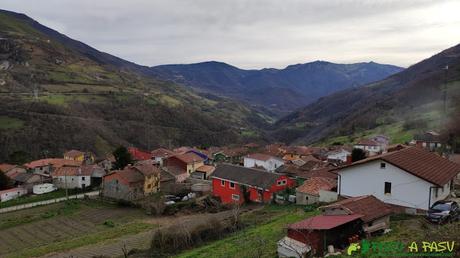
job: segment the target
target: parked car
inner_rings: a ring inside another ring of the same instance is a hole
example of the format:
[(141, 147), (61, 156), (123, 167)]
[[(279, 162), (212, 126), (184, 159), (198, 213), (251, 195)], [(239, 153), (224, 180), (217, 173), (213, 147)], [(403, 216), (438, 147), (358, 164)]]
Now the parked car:
[(447, 223), (452, 221), (457, 220), (460, 218), (460, 209), (458, 203), (454, 201), (436, 201), (431, 207), (428, 211), (426, 217), (430, 222), (441, 224), (443, 223)]

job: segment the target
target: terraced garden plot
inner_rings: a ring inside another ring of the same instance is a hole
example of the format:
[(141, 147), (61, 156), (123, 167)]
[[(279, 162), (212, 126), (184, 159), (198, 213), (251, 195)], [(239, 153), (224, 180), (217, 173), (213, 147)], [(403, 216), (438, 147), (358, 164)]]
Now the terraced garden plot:
[[(36, 250), (36, 254), (46, 254), (48, 245), (51, 251), (65, 249), (67, 245), (75, 240), (79, 239), (81, 244), (85, 244), (84, 237), (91, 237), (96, 243), (99, 239), (104, 240), (116, 237), (124, 230), (136, 233), (148, 229), (147, 225), (138, 221), (148, 218), (140, 209), (123, 208), (105, 205), (98, 202), (80, 201), (71, 210), (63, 204), (30, 209), (1, 215), (0, 220), (0, 225), (3, 225), (0, 230), (0, 257), (26, 257), (30, 255), (23, 252), (26, 250)], [(116, 226), (112, 228), (103, 225), (105, 220), (110, 220), (114, 222)], [(8, 224), (2, 224), (2, 220), (7, 220)], [(15, 223), (15, 214), (18, 221)]]

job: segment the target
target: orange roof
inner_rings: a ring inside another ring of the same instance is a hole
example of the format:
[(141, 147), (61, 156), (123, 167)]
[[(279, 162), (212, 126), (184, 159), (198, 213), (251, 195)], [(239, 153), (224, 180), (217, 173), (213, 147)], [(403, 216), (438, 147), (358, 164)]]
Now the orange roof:
[(459, 173), (460, 173), (460, 165), (453, 162), (436, 154), (417, 147), (408, 147), (398, 151), (390, 152), (365, 159), (335, 169), (342, 169), (377, 160), (383, 160), (413, 175), (439, 186), (443, 186)]
[(266, 161), (270, 159), (276, 159), (278, 160), (279, 158), (269, 155), (260, 153), (256, 153), (252, 154), (249, 154), (245, 157), (253, 159), (258, 160)]
[(92, 170), (87, 170), (89, 169), (82, 170), (82, 168), (80, 167), (69, 166), (66, 166), (55, 169), (51, 174), (53, 177), (62, 176), (91, 176)]
[(14, 168), (17, 166), (12, 164), (2, 163), (4, 164), (0, 164), (0, 171), (5, 172), (5, 173), (13, 168)]
[(82, 162), (78, 161), (70, 160), (54, 158), (49, 158), (51, 159), (46, 159), (36, 160), (31, 162), (24, 165), (25, 166), (30, 169), (32, 169), (38, 167), (42, 167), (50, 165), (55, 168), (66, 166), (80, 166)]
[(362, 139), (356, 144), (358, 145), (373, 146), (377, 146), (381, 145), (381, 144), (373, 140), (369, 139)]
[(65, 158), (66, 157), (68, 157), (75, 158), (83, 155), (86, 153), (76, 150), (71, 150), (64, 153)]
[(207, 174), (208, 174), (212, 173), (215, 169), (215, 167), (213, 166), (208, 165), (204, 165), (199, 167), (195, 170), (199, 172), (203, 172)]
[(365, 196), (361, 196), (349, 198), (326, 206), (321, 207), (322, 211), (326, 208), (333, 208), (342, 207), (348, 210), (353, 214), (360, 214), (364, 216), (361, 219), (365, 222), (371, 221), (381, 217), (389, 215), (392, 213), (392, 209), (386, 204), (375, 197), (371, 195), (367, 195)]
[(152, 157), (157, 157), (166, 158), (174, 155), (177, 153), (174, 153), (174, 152), (164, 148), (159, 148), (152, 151), (151, 152)]
[(329, 178), (317, 177), (312, 177), (304, 182), (303, 184), (296, 189), (299, 193), (300, 192), (312, 195), (318, 195), (320, 190), (331, 190), (337, 186), (337, 181)]
[(180, 154), (173, 157), (175, 157), (180, 160), (187, 164), (195, 163), (199, 162), (203, 162), (204, 160), (203, 158), (196, 154), (192, 152), (188, 152), (190, 153)]

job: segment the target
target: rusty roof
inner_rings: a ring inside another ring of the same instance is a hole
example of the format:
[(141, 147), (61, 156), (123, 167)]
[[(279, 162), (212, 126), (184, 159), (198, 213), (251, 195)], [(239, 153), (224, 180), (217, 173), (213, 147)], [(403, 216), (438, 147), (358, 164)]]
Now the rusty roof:
[(301, 221), (293, 224), (289, 225), (288, 229), (294, 229), (298, 230), (305, 229), (322, 230), (326, 230), (331, 229), (361, 218), (363, 216), (360, 214), (353, 214), (351, 215), (318, 215)]
[(187, 164), (190, 164), (199, 162), (203, 162), (205, 160), (194, 152), (189, 152), (187, 153), (181, 154), (173, 156), (174, 157), (178, 159)]
[(31, 169), (38, 167), (41, 167), (50, 165), (56, 168), (66, 166), (79, 166), (81, 165), (81, 161), (77, 161), (64, 159), (54, 158), (48, 158), (50, 159), (46, 159), (36, 160), (25, 164), (24, 166)]
[(303, 184), (296, 189), (299, 192), (308, 194), (318, 196), (320, 190), (327, 190), (327, 191), (331, 190), (336, 187), (337, 187), (337, 181), (333, 179), (322, 177), (312, 177), (304, 182)]
[(159, 148), (152, 151), (151, 152), (152, 157), (157, 157), (166, 158), (177, 154), (172, 151), (164, 148)]
[(245, 157), (257, 160), (266, 161), (270, 159), (274, 159), (282, 161), (282, 160), (277, 157), (265, 154), (259, 153), (252, 153), (254, 154), (249, 154)]
[(365, 222), (373, 221), (374, 220), (392, 214), (392, 209), (386, 204), (375, 197), (371, 195), (367, 195), (365, 196), (361, 196), (349, 198), (329, 205), (324, 206), (319, 209), (323, 210), (327, 208), (338, 208), (340, 207), (351, 212), (353, 214), (360, 214), (364, 216), (361, 219)]
[(460, 172), (460, 165), (429, 151), (416, 147), (409, 147), (400, 150), (379, 155), (364, 159), (335, 169), (340, 170), (358, 165), (377, 160), (383, 160), (413, 175), (439, 186), (443, 186), (447, 183)]

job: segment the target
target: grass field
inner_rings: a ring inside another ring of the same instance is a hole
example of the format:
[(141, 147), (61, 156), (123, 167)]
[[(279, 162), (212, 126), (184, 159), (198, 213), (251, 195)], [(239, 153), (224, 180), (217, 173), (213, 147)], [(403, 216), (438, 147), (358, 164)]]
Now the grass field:
[(0, 257), (30, 257), (44, 255), (48, 253), (68, 250), (79, 247), (111, 240), (122, 236), (139, 233), (154, 228), (155, 225), (145, 223), (141, 221), (149, 217), (138, 209), (118, 207), (102, 203), (98, 201), (84, 201), (82, 200), (45, 206), (4, 214), (0, 223)]
[(293, 206), (268, 206), (261, 210), (243, 216), (242, 220), (250, 226), (238, 232), (234, 233), (229, 236), (194, 249), (186, 251), (176, 256), (182, 258), (217, 257), (276, 257), (276, 242), (285, 235), (285, 227), (290, 224), (311, 216), (315, 215), (318, 211), (310, 212), (304, 212), (301, 207), (292, 205)]

